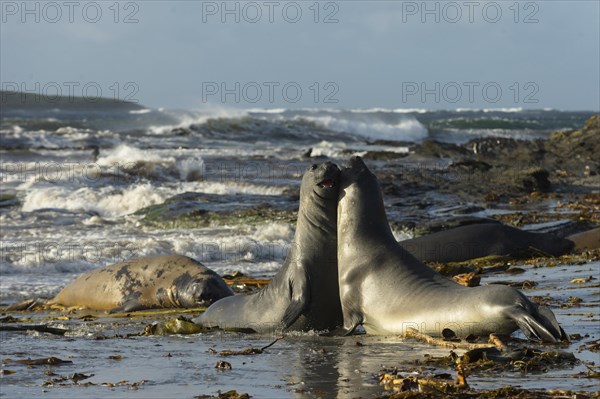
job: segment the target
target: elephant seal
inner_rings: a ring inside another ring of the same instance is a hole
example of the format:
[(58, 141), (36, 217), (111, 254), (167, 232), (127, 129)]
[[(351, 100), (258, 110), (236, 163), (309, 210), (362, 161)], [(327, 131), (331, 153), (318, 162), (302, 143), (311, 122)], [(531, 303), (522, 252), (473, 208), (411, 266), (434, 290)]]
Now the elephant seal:
[(226, 283), (216, 273), (189, 257), (177, 255), (162, 255), (129, 260), (91, 270), (79, 276), (62, 290), (52, 299), (48, 301), (47, 305), (59, 304), (65, 306), (80, 306), (91, 309), (113, 312), (127, 312), (152, 308), (184, 308), (206, 306), (219, 299), (233, 295), (233, 293)]
[(565, 237), (572, 242), (573, 242), (575, 249), (580, 251), (593, 249), (600, 248), (600, 227)]
[(553, 342), (568, 338), (548, 308), (535, 305), (516, 289), (508, 286), (489, 286), (469, 288), (458, 284), (424, 265), (397, 243), (390, 229), (384, 207), (381, 190), (377, 179), (368, 169), (360, 157), (352, 157), (350, 167), (342, 170), (340, 181), (340, 197), (338, 205), (338, 255), (340, 295), (344, 320), (343, 333), (350, 334), (360, 323), (370, 334), (404, 334), (408, 327), (439, 337), (444, 329), (450, 329), (463, 338), (469, 334), (482, 335), (492, 333), (509, 334), (519, 328), (530, 338)]
[(534, 254), (557, 256), (570, 252), (574, 245), (572, 240), (561, 238), (548, 233), (532, 233), (499, 223), (480, 223), (461, 226), (420, 237), (398, 242), (401, 246), (422, 262), (430, 261), (443, 262), (459, 262), (491, 255), (509, 255), (518, 257), (523, 255)]
[(300, 200), (296, 230), (292, 246), (283, 265), (267, 287), (252, 295), (238, 295), (221, 299), (209, 307), (206, 312), (193, 321), (207, 327), (218, 327), (224, 329), (237, 329), (250, 330), (260, 333), (271, 333), (284, 329), (288, 331), (330, 331), (340, 327), (342, 323), (341, 306), (338, 293), (336, 222), (340, 170), (332, 162), (326, 162), (319, 165), (312, 165), (303, 176), (300, 191)]

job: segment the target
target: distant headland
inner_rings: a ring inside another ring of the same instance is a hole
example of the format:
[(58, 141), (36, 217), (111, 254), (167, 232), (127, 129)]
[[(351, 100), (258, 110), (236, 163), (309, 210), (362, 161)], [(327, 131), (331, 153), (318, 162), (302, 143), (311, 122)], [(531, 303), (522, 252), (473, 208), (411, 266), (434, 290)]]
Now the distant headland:
[(3, 113), (8, 112), (33, 111), (48, 112), (57, 110), (68, 112), (76, 112), (80, 111), (93, 112), (105, 112), (124, 111), (141, 110), (146, 107), (133, 102), (116, 99), (101, 97), (57, 96), (59, 95), (44, 95), (36, 93), (30, 93), (11, 91), (0, 91), (0, 107)]

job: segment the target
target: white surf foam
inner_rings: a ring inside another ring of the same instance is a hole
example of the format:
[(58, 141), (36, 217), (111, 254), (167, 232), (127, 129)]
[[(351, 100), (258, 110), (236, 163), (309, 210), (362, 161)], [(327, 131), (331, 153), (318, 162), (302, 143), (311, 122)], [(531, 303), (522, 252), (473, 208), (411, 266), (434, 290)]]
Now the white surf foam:
[(427, 109), (417, 108), (395, 108), (397, 109), (382, 108), (374, 107), (376, 108), (358, 109), (352, 109), (351, 112), (360, 114), (365, 113), (396, 113), (400, 114), (413, 113), (425, 113), (429, 111)]
[(197, 156), (193, 157), (186, 158), (177, 162), (177, 167), (179, 171), (179, 176), (182, 181), (190, 181), (199, 180), (203, 178), (206, 174), (205, 165), (203, 159), (200, 157)]
[(228, 195), (235, 194), (266, 195), (282, 195), (287, 187), (277, 186), (271, 186), (249, 183), (242, 180), (233, 181), (220, 181), (216, 182), (212, 181), (198, 181), (190, 182), (182, 186), (178, 191), (180, 192), (189, 191), (200, 192), (208, 194)]
[(454, 110), (457, 112), (485, 112), (483, 113), (497, 112), (514, 113), (523, 111), (523, 107), (510, 107), (508, 108), (488, 108), (484, 109), (474, 108), (458, 108)]
[(272, 114), (280, 114), (285, 112), (288, 110), (285, 108), (253, 108), (245, 110), (248, 113), (253, 113)]
[(395, 124), (390, 124), (380, 121), (375, 120), (371, 121), (363, 121), (343, 119), (332, 116), (304, 116), (300, 118), (314, 122), (334, 131), (353, 133), (374, 140), (416, 141), (426, 138), (428, 133), (426, 128), (420, 122), (414, 118), (408, 117)]
[(115, 191), (114, 187), (105, 187), (98, 189), (87, 187), (72, 189), (65, 187), (46, 187), (31, 190), (25, 197), (22, 207), (22, 211), (27, 212), (48, 208), (63, 209), (82, 212), (96, 212), (103, 217), (112, 218), (130, 214), (144, 207), (164, 202), (170, 193), (167, 189), (160, 187), (155, 187), (147, 183), (130, 186), (124, 190)]
[(166, 114), (178, 120), (178, 123), (167, 125), (153, 125), (148, 127), (148, 131), (153, 134), (165, 134), (176, 128), (186, 128), (194, 124), (202, 124), (211, 119), (226, 118), (241, 118), (248, 115), (248, 111), (239, 109), (211, 106), (210, 108), (181, 112), (177, 112), (166, 110), (162, 111)]
[(99, 171), (107, 171), (113, 174), (127, 174), (150, 178), (177, 173), (178, 166), (174, 157), (166, 155), (164, 151), (141, 149), (124, 144), (122, 144), (114, 148), (103, 152), (101, 157), (96, 162)]
[(99, 166), (111, 167), (115, 165), (123, 165), (126, 167), (131, 167), (138, 162), (162, 164), (174, 164), (174, 158), (165, 158), (153, 152), (154, 151), (143, 150), (124, 144), (122, 144), (112, 149), (106, 150), (102, 156), (98, 158), (97, 162)]
[(317, 157), (324, 156), (330, 158), (342, 158), (345, 150), (347, 149), (346, 143), (340, 142), (332, 142), (324, 140), (313, 146), (311, 153), (311, 157)]
[(152, 112), (152, 109), (143, 109), (139, 110), (131, 110), (130, 109), (129, 114), (135, 114), (133, 115), (140, 114), (146, 114)]
[(277, 222), (273, 222), (265, 225), (261, 225), (257, 226), (255, 231), (253, 235), (257, 240), (262, 241), (272, 241), (279, 240), (292, 241), (294, 234), (294, 230), (290, 224)]

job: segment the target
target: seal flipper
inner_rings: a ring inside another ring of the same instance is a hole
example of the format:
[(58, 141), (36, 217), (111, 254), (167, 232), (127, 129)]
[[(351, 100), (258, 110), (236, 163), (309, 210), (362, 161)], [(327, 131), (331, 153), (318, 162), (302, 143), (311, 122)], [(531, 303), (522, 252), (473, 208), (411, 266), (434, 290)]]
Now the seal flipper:
[(125, 301), (119, 306), (114, 308), (109, 311), (109, 314), (118, 313), (123, 313), (142, 310), (147, 309), (148, 307), (142, 304), (139, 300), (135, 299), (130, 299)]
[(343, 315), (343, 326), (336, 328), (332, 333), (339, 336), (348, 336), (352, 334), (359, 325), (363, 324), (364, 320), (362, 315), (359, 311), (355, 311), (351, 308), (349, 309), (343, 307), (342, 311)]
[(51, 301), (41, 298), (31, 298), (15, 304), (10, 305), (3, 310), (10, 311), (20, 311), (33, 310), (37, 308), (41, 308), (47, 305), (51, 305)]
[(352, 327), (348, 328), (344, 326), (337, 327), (337, 328), (326, 333), (320, 334), (318, 335), (330, 337), (337, 336), (347, 336), (351, 335), (359, 324), (359, 322)]
[(289, 283), (290, 295), (290, 302), (285, 311), (282, 321), (285, 329), (286, 328), (290, 327), (307, 307), (310, 302), (310, 292), (307, 277), (303, 272), (300, 278), (294, 279), (290, 279)]
[(569, 342), (570, 338), (569, 337), (559, 324), (554, 314), (548, 307), (544, 306), (538, 306), (537, 310), (541, 317), (547, 321), (555, 330), (559, 332), (560, 336), (560, 341), (565, 341)]
[(298, 318), (304, 309), (305, 305), (302, 300), (292, 300), (288, 306), (285, 312), (282, 320), (284, 329), (290, 327)]
[(568, 336), (558, 324), (554, 315), (551, 310), (545, 307), (537, 307), (537, 314), (532, 314), (520, 307), (516, 307), (509, 310), (507, 314), (517, 325), (529, 339), (535, 339), (547, 342), (557, 343), (563, 340), (568, 340)]

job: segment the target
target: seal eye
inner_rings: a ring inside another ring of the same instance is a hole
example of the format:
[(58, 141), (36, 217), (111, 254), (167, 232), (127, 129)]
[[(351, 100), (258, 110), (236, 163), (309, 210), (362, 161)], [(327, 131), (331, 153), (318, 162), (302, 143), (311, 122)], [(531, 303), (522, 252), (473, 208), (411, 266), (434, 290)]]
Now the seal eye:
[(334, 187), (335, 186), (335, 182), (331, 179), (326, 179), (317, 184), (321, 188), (325, 188), (330, 189)]
[(314, 171), (315, 170), (316, 170), (318, 166), (317, 164), (313, 164), (310, 169)]

